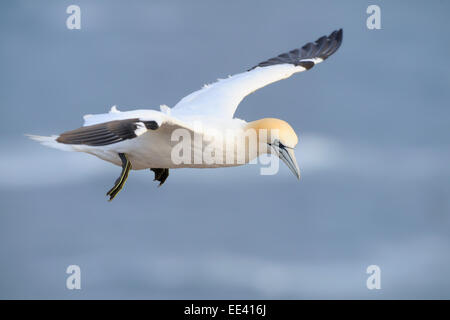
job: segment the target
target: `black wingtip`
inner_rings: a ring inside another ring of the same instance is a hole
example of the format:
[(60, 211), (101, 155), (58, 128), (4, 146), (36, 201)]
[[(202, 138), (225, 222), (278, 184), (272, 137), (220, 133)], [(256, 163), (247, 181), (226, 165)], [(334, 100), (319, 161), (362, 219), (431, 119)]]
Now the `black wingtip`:
[(343, 38), (343, 30), (341, 27), (337, 32), (336, 39), (339, 43), (339, 46), (342, 42)]
[(327, 38), (326, 36), (327, 45), (328, 43), (327, 48), (323, 50), (318, 50), (323, 52), (318, 52), (318, 56), (324, 60), (326, 59), (335, 53), (340, 47), (342, 43), (343, 37), (343, 30), (341, 27), (340, 29), (333, 31)]
[(314, 42), (310, 42), (306, 44), (301, 48), (292, 50), (286, 53), (281, 54), (276, 57), (270, 59), (262, 62), (248, 70), (249, 72), (257, 67), (264, 67), (279, 64), (290, 64), (299, 65), (309, 70), (316, 64), (310, 60), (316, 58), (326, 59), (337, 51), (342, 44), (343, 36), (343, 29), (341, 28), (332, 32), (327, 36), (323, 36), (319, 38)]
[(339, 45), (340, 46), (343, 40), (343, 29), (341, 28), (337, 31), (336, 40), (338, 41)]

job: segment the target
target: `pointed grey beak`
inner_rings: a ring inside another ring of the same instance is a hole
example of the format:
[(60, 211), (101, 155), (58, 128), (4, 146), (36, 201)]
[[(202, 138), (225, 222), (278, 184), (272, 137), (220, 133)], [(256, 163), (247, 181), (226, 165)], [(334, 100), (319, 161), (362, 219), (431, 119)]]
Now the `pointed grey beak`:
[(299, 180), (300, 178), (300, 170), (297, 163), (295, 156), (294, 149), (292, 148), (287, 147), (279, 143), (275, 144), (271, 144), (272, 148), (276, 151), (279, 157), (288, 167)]

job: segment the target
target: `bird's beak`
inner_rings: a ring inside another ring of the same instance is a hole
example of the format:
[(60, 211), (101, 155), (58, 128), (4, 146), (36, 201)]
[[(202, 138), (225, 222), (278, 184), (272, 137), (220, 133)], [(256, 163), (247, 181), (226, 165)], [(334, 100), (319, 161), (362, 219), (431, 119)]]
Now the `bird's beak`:
[(288, 167), (299, 180), (300, 178), (300, 169), (299, 169), (295, 155), (294, 149), (292, 148), (286, 147), (282, 145), (276, 145), (272, 144), (271, 146), (274, 148), (277, 153), (279, 157)]

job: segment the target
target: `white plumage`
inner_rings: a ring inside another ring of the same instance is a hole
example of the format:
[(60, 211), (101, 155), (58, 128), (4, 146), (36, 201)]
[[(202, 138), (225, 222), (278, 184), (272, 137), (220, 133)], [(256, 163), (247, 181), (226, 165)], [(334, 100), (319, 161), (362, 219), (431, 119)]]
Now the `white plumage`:
[[(239, 137), (246, 134), (248, 130), (279, 130), (280, 136), (276, 139), (270, 137), (263, 141), (258, 135), (258, 145), (264, 144), (269, 146), (267, 153), (276, 153), (299, 178), (299, 174), (293, 151), (298, 139), (293, 129), (284, 121), (276, 119), (264, 119), (248, 123), (244, 120), (233, 118), (239, 104), (249, 94), (269, 84), (287, 78), (296, 73), (307, 70), (326, 59), (338, 49), (342, 41), (342, 30), (338, 30), (302, 47), (263, 62), (245, 72), (220, 80), (188, 95), (179, 101), (173, 108), (163, 105), (159, 110), (137, 110), (120, 112), (115, 105), (106, 114), (84, 115), (84, 127), (66, 132), (58, 136), (45, 137), (32, 135), (30, 137), (44, 145), (66, 151), (86, 152), (124, 168), (119, 182), (123, 184), (130, 168), (137, 170), (149, 168), (155, 171), (155, 178), (163, 183), (167, 177), (169, 168), (194, 167), (202, 168), (237, 165), (242, 163), (174, 163), (172, 151), (176, 144), (173, 140), (173, 133), (181, 128), (193, 136), (197, 135), (202, 139), (208, 138), (217, 152), (225, 148), (223, 142), (219, 137), (229, 134)], [(204, 146), (200, 147), (191, 141), (192, 155), (204, 152)], [(245, 162), (252, 160), (250, 156), (246, 156)], [(162, 179), (160, 170), (166, 170)], [(243, 148), (249, 148), (247, 143)], [(113, 192), (112, 198), (117, 194)], [(236, 148), (240, 147), (238, 142)]]

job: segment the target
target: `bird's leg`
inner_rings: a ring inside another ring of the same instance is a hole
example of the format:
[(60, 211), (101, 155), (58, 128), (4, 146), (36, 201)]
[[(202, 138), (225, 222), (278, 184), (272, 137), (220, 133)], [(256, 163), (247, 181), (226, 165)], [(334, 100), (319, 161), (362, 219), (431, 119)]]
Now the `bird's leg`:
[(160, 183), (158, 187), (162, 185), (165, 181), (169, 175), (169, 169), (167, 168), (151, 168), (151, 169), (155, 174), (154, 182), (155, 181), (160, 181)]
[(128, 177), (129, 172), (131, 168), (131, 163), (128, 158), (126, 154), (122, 153), (118, 154), (122, 162), (122, 170), (121, 174), (117, 180), (116, 179), (115, 184), (106, 194), (110, 197), (109, 201), (113, 200), (118, 193), (120, 192), (124, 185)]

